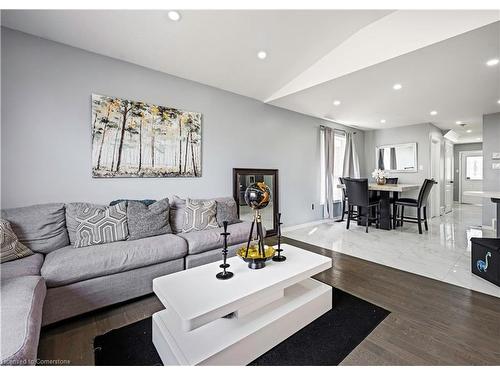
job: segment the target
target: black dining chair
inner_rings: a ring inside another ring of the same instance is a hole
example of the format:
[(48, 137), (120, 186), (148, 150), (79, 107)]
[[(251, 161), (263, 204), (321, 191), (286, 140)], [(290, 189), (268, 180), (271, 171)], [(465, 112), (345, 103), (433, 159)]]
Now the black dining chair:
[[(395, 201), (393, 207), (393, 226), (396, 227), (397, 221), (401, 227), (404, 222), (418, 223), (419, 234), (423, 234), (422, 227), (422, 221), (424, 222), (425, 230), (428, 231), (427, 214), (427, 203), (430, 192), (434, 184), (438, 184), (435, 180), (426, 178), (419, 192), (418, 198), (400, 198)], [(415, 207), (417, 211), (417, 217), (410, 217), (404, 216), (404, 211), (405, 207)], [(399, 216), (398, 210), (401, 205), (401, 212)]]
[(338, 178), (340, 184), (343, 185), (342, 190), (342, 210), (341, 219), (338, 221), (340, 222), (344, 221), (344, 218), (345, 214), (348, 214), (347, 205), (347, 198), (345, 185), (344, 181), (345, 180), (341, 177)]
[[(343, 178), (346, 191), (348, 208), (347, 224), (346, 229), (349, 229), (351, 219), (356, 219), (365, 218), (366, 232), (368, 234), (368, 227), (371, 222), (375, 221), (377, 229), (379, 227), (380, 215), (380, 200), (377, 198), (370, 199), (368, 184), (368, 179), (364, 178), (351, 178), (345, 177)], [(371, 216), (372, 208), (375, 208), (375, 217)], [(357, 214), (355, 215), (353, 210), (355, 205), (357, 208)]]

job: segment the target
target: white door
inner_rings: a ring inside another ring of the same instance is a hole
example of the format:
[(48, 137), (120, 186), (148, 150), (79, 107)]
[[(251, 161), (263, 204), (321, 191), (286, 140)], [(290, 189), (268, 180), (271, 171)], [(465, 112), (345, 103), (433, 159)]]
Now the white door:
[(460, 168), (459, 172), (460, 178), (460, 203), (482, 205), (482, 198), (465, 195), (463, 193), (467, 191), (482, 191), (483, 183), (483, 156), (482, 151), (466, 151), (460, 153)]
[(438, 182), (438, 184), (433, 186), (430, 195), (429, 199), (430, 207), (430, 217), (435, 217), (440, 216), (441, 197), (440, 193), (441, 187), (440, 181), (441, 171), (441, 140), (433, 138), (431, 140), (431, 178)]
[(445, 141), (445, 160), (444, 183), (444, 189), (445, 209), (445, 213), (451, 212), (453, 205), (453, 188), (454, 184), (453, 177), (453, 171), (454, 167), (453, 162), (453, 143), (449, 142), (450, 141)]

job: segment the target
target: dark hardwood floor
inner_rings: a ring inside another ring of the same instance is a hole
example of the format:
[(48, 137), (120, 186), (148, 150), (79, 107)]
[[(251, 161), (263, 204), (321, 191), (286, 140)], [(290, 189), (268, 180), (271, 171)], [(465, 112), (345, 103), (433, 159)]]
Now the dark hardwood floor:
[[(332, 268), (315, 277), (320, 280), (386, 309), (392, 312), (358, 347), (345, 358), (341, 365), (500, 365), (500, 299), (490, 296), (370, 262), (286, 238), (286, 242), (332, 258), (334, 263)], [(161, 303), (152, 295), (131, 302), (112, 307), (43, 329), (40, 340), (39, 355), (40, 359), (59, 359), (68, 360), (75, 365), (90, 365), (94, 364), (93, 351), (93, 338), (108, 331), (142, 319), (162, 309)]]

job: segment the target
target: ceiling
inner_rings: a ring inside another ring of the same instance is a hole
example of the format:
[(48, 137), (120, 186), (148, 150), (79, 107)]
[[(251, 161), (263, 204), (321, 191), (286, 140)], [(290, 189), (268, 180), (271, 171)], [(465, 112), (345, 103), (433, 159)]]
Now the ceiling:
[[(6, 10), (2, 12), (2, 24), (7, 27), (108, 56), (261, 100), (265, 99), (360, 29), (392, 12), (383, 10), (313, 10), (307, 11), (279, 10), (190, 10), (180, 11), (181, 21), (174, 22), (168, 19), (166, 10)], [(259, 60), (256, 56), (259, 50), (265, 50), (269, 57), (265, 60)]]
[[(490, 67), (485, 64), (490, 58), (500, 58), (500, 21), (466, 33), (384, 62), (269, 102), (274, 105), (323, 118), (327, 118), (340, 123), (370, 129), (405, 126), (429, 121), (442, 129), (454, 129), (460, 136), (459, 142), (478, 142), (482, 136), (482, 115), (500, 111), (500, 106), (497, 102), (500, 98), (500, 64)], [(392, 88), (395, 83), (401, 83), (403, 88), (397, 91)], [(333, 100), (341, 100), (341, 105), (333, 106)], [(456, 120), (466, 123), (465, 127), (456, 124)], [(430, 111), (437, 111), (437, 115), (431, 116)]]
[[(365, 129), (387, 128), (430, 122), (443, 129), (455, 129), (460, 136), (460, 142), (478, 141), (481, 136), (481, 114), (500, 111), (500, 65), (488, 68), (484, 62), (495, 57), (500, 58), (500, 11), (400, 11), (378, 10), (180, 10), (181, 21), (170, 21), (165, 10), (3, 10), (2, 25), (31, 34), (213, 86), (298, 112)], [(259, 50), (266, 50), (268, 57), (263, 61), (256, 57)], [(472, 132), (468, 133), (455, 121), (464, 121)], [(391, 89), (394, 83), (402, 83), (403, 89), (396, 91)], [(428, 114), (433, 110), (439, 112), (435, 117)], [(334, 100), (342, 101), (338, 107), (333, 105)]]

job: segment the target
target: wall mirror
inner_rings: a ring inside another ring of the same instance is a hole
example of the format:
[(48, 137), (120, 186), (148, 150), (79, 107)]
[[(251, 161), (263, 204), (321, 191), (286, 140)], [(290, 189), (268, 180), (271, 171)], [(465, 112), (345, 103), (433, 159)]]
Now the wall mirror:
[(267, 184), (271, 191), (271, 200), (267, 207), (261, 210), (262, 223), (266, 230), (266, 235), (271, 236), (277, 233), (276, 215), (279, 211), (278, 182), (278, 169), (258, 169), (236, 168), (233, 171), (233, 195), (238, 207), (238, 214), (240, 219), (246, 221), (253, 221), (253, 211), (246, 203), (244, 197), (247, 187), (252, 184), (258, 182), (263, 182)]
[(418, 172), (417, 155), (417, 143), (410, 143), (386, 145), (376, 147), (376, 165), (378, 169), (385, 170), (391, 172)]

